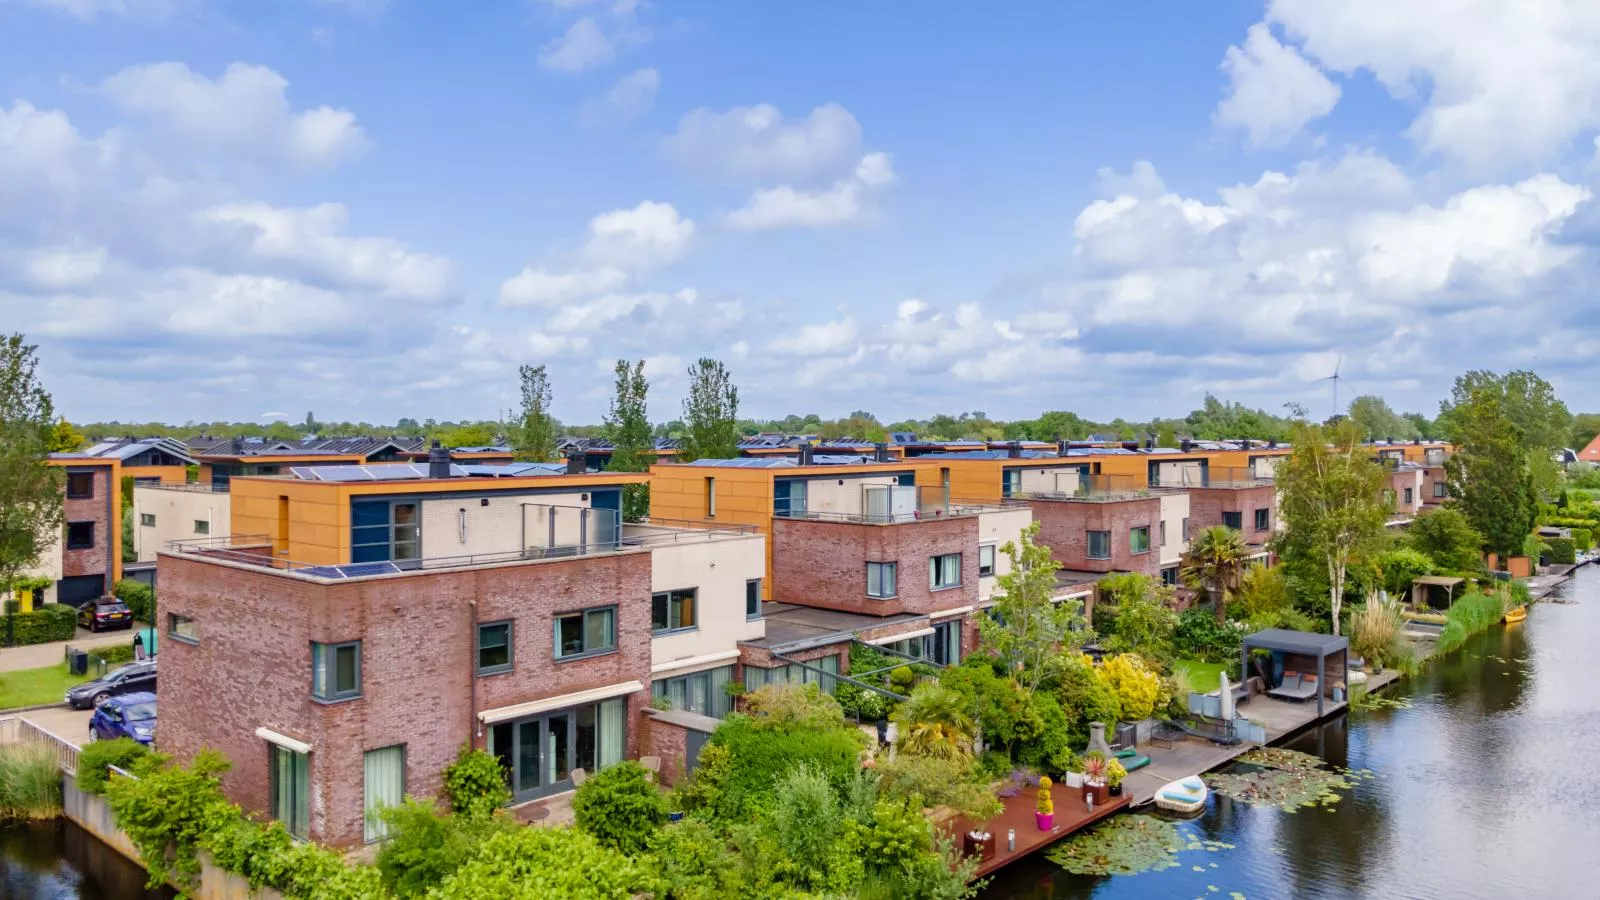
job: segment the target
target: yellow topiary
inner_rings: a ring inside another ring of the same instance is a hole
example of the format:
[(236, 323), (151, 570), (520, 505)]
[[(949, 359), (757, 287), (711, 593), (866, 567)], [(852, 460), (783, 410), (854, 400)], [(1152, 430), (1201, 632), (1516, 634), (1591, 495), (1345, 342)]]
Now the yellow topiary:
[(1053, 814), (1053, 801), (1051, 793), (1051, 780), (1046, 776), (1040, 777), (1037, 798), (1037, 812), (1044, 815)]
[(1101, 666), (1101, 675), (1115, 694), (1121, 707), (1121, 718), (1125, 721), (1133, 721), (1150, 718), (1161, 695), (1161, 680), (1159, 675), (1147, 667), (1140, 658), (1132, 654), (1122, 654), (1107, 659)]

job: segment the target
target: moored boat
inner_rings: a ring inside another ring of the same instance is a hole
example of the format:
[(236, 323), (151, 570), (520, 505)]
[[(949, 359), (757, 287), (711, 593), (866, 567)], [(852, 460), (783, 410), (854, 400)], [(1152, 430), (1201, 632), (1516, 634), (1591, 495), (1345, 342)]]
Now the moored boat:
[(1208, 790), (1200, 777), (1192, 776), (1162, 785), (1153, 798), (1155, 805), (1164, 810), (1181, 813), (1195, 813), (1204, 808)]
[(1527, 610), (1525, 605), (1520, 605), (1510, 609), (1505, 613), (1504, 620), (1506, 624), (1512, 624), (1521, 622), (1527, 617)]

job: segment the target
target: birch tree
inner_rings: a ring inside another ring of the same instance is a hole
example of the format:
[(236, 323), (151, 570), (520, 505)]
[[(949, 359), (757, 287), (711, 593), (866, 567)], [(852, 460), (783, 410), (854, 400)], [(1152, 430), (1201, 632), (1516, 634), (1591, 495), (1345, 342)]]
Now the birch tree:
[(979, 617), (978, 623), (983, 645), (1000, 659), (1016, 681), (1032, 697), (1045, 673), (1047, 661), (1063, 648), (1082, 643), (1086, 636), (1077, 600), (1054, 601), (1057, 586), (1055, 573), (1061, 566), (1053, 559), (1049, 547), (1033, 543), (1040, 526), (1035, 521), (1023, 530), (1018, 542), (1008, 542), (999, 549), (1010, 559), (1010, 571), (998, 577), (995, 603), (988, 616)]

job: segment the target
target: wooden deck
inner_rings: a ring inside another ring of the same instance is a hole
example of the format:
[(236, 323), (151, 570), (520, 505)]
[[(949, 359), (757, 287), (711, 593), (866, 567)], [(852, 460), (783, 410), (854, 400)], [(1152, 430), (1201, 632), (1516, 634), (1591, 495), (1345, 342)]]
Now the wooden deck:
[[(1053, 828), (1045, 833), (1038, 829), (1034, 815), (1037, 801), (1037, 789), (1025, 789), (1015, 797), (1003, 799), (1005, 810), (997, 817), (978, 824), (981, 829), (991, 833), (995, 849), (993, 856), (980, 865), (975, 877), (982, 877), (1016, 860), (1126, 808), (1131, 800), (1127, 794), (1096, 805), (1092, 813), (1086, 810), (1081, 789), (1052, 784), (1051, 792), (1055, 810)], [(957, 817), (944, 826), (946, 832), (960, 844), (963, 835), (974, 828), (974, 823), (964, 817)], [(1015, 850), (1007, 850), (1007, 830), (1015, 830)]]

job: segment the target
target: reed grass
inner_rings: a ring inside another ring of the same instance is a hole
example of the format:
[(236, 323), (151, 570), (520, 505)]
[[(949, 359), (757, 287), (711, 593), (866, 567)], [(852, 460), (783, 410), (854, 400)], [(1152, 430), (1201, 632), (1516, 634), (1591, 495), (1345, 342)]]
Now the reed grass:
[(1505, 593), (1497, 591), (1489, 593), (1470, 593), (1455, 601), (1449, 610), (1437, 644), (1436, 652), (1441, 655), (1458, 648), (1468, 637), (1483, 631), (1496, 624), (1503, 618), (1507, 606)]
[(0, 746), (0, 819), (49, 819), (60, 815), (62, 810), (62, 775), (55, 752), (50, 748), (39, 744), (21, 743)]

